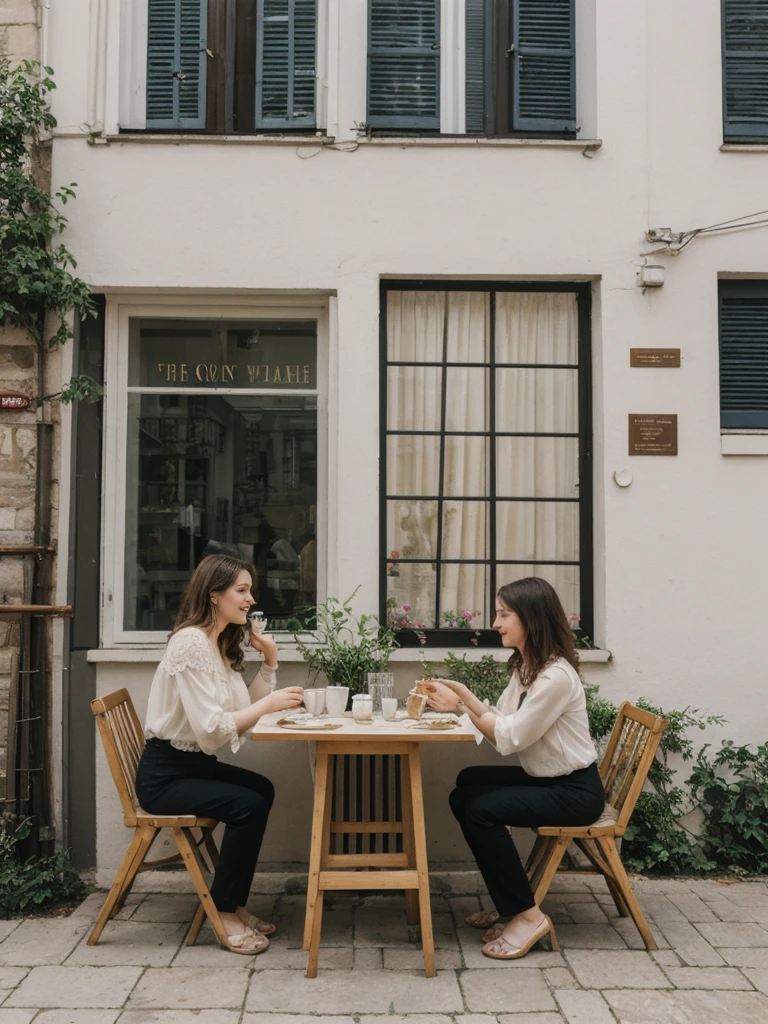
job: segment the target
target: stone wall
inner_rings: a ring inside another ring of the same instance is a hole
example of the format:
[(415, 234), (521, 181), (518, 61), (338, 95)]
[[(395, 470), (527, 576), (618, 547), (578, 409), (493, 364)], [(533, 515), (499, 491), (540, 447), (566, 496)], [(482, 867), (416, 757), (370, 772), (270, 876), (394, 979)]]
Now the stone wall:
[[(36, 424), (38, 418), (34, 402), (28, 410), (0, 412), (0, 545), (30, 544), (34, 542), (36, 461)], [(35, 0), (0, 0), (0, 49), (14, 60), (39, 58), (41, 8)], [(34, 342), (22, 331), (11, 329), (0, 332), (0, 389), (20, 391), (31, 396), (38, 395), (37, 351)], [(7, 790), (6, 757), (9, 721), (9, 694), (17, 677), (20, 636), (20, 621), (4, 615), (0, 620), (0, 802), (5, 798)], [(20, 603), (31, 596), (25, 589), (25, 573), (30, 581), (32, 566), (30, 557), (0, 556), (0, 603)], [(42, 170), (44, 179), (47, 159), (34, 161)]]

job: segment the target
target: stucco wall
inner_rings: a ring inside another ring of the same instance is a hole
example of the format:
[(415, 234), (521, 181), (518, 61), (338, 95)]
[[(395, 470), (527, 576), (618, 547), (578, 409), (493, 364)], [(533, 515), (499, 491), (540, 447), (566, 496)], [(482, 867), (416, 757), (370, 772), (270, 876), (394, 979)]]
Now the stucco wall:
[[(89, 144), (75, 133), (89, 112), (86, 4), (73, 0), (71, 8), (52, 12), (52, 58), (61, 82), (55, 110), (68, 134), (54, 142), (54, 178), (79, 182), (78, 199), (67, 238), (84, 277), (97, 289), (177, 289), (197, 298), (203, 290), (237, 289), (269, 292), (314, 289), (337, 295), (330, 343), (339, 369), (333, 392), (337, 419), (328, 443), (334, 458), (329, 590), (344, 596), (361, 583), (360, 608), (375, 609), (377, 593), (378, 471), (378, 284), (381, 276), (522, 279), (591, 279), (594, 283), (594, 456), (596, 641), (615, 655), (612, 664), (593, 673), (612, 699), (645, 695), (663, 705), (698, 707), (727, 715), (727, 735), (742, 743), (764, 741), (768, 730), (763, 690), (762, 608), (768, 556), (765, 540), (768, 481), (765, 456), (723, 456), (719, 423), (717, 305), (717, 275), (768, 275), (767, 229), (698, 238), (678, 258), (656, 257), (668, 267), (665, 287), (643, 294), (634, 282), (649, 227), (694, 228), (764, 209), (768, 151), (721, 150), (720, 5), (716, 0), (595, 5), (595, 124), (602, 146), (597, 152), (529, 146), (345, 144), (341, 150), (222, 141)], [(678, 413), (680, 454), (675, 458), (627, 457), (627, 413)], [(629, 369), (630, 346), (680, 346), (681, 370)], [(142, 695), (150, 677), (147, 667), (101, 666), (98, 685), (105, 692), (127, 681)], [(360, 74), (360, 53), (342, 50), (333, 89)], [(635, 480), (625, 491), (613, 483), (613, 472), (629, 467)], [(428, 785), (440, 787), (456, 765), (439, 764)], [(268, 859), (275, 856), (289, 821), (272, 831)], [(451, 850), (456, 834), (448, 824), (432, 833)], [(292, 776), (275, 754), (276, 778), (281, 789)], [(342, 133), (351, 127), (341, 100), (335, 108)], [(111, 829), (105, 794), (99, 828)]]

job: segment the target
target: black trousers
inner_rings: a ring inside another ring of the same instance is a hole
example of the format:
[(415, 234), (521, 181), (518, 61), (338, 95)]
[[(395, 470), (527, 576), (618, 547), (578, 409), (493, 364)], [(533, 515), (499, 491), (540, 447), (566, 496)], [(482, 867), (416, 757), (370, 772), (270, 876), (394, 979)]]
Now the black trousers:
[(137, 796), (143, 809), (154, 814), (210, 816), (226, 824), (220, 852), (220, 860), (211, 889), (212, 900), (219, 911), (229, 913), (246, 904), (274, 796), (274, 786), (265, 777), (242, 768), (219, 762), (215, 756), (197, 752), (185, 752), (172, 747), (169, 741), (153, 738), (148, 740), (138, 766), (136, 785)]
[(521, 827), (587, 825), (597, 820), (604, 809), (605, 793), (595, 764), (565, 776), (553, 777), (531, 777), (520, 766), (475, 766), (462, 769), (450, 797), (450, 805), (476, 861), (496, 910), (503, 917), (512, 916), (535, 906), (532, 890), (519, 855), (506, 826)]

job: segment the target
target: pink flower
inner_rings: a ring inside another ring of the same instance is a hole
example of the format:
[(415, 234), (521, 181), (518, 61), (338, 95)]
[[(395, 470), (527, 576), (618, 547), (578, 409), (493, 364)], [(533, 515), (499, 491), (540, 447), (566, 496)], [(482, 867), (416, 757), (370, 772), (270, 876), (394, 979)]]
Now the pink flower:
[(387, 563), (387, 567), (386, 565), (387, 571), (390, 571), (393, 567), (393, 563)]
[(404, 617), (401, 621), (401, 626), (406, 627), (407, 627), (407, 619), (405, 618)]
[(461, 612), (461, 617), (465, 619), (469, 619), (472, 617), (472, 613), (468, 610), (465, 610)]
[(396, 559), (400, 557), (399, 552), (395, 550), (390, 551), (390, 557)]
[(404, 604), (403, 606), (403, 610), (406, 612), (408, 612), (411, 610), (411, 606), (407, 604)]

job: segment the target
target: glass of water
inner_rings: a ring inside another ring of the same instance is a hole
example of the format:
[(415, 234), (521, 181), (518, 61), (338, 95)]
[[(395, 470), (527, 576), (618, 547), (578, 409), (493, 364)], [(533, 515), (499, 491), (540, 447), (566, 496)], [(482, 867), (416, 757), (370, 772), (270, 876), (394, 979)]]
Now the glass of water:
[(375, 673), (367, 673), (367, 678), (368, 692), (372, 699), (374, 712), (381, 712), (382, 708), (382, 698), (392, 698), (394, 695), (394, 673), (390, 672), (377, 672)]

